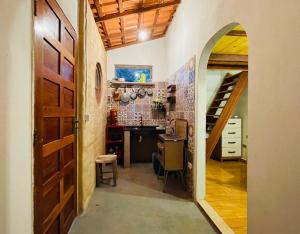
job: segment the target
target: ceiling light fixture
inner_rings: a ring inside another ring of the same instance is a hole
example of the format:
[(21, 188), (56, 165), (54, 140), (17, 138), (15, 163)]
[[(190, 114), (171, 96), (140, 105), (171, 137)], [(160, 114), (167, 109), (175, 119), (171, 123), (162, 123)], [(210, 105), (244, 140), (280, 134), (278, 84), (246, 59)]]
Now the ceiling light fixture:
[(144, 41), (148, 40), (150, 35), (148, 31), (144, 29), (141, 29), (138, 34), (138, 37), (140, 41)]

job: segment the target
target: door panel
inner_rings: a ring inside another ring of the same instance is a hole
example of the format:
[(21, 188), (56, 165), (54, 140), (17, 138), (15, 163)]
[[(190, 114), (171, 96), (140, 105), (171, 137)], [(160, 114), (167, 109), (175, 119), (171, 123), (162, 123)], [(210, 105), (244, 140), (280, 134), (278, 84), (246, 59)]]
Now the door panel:
[(75, 60), (76, 56), (77, 36), (75, 31), (55, 0), (38, 0), (36, 4), (35, 31), (35, 133), (35, 153), (34, 172), (35, 181), (34, 188), (34, 206), (35, 233), (49, 233), (54, 234), (67, 233), (77, 213), (77, 188), (76, 133), (74, 122), (76, 118), (76, 91)]

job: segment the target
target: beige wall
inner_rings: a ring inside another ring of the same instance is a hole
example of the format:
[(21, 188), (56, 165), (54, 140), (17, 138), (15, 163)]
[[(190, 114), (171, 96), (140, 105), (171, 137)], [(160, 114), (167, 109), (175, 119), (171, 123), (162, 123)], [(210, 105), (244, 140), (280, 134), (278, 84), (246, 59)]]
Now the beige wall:
[(70, 22), (78, 34), (78, 4), (79, 0), (56, 0), (57, 2), (60, 6), (64, 12), (64, 13), (67, 17)]
[(112, 80), (115, 76), (115, 64), (134, 65), (149, 65), (153, 66), (152, 73), (152, 78), (153, 82), (166, 81), (167, 77), (166, 76), (166, 64), (165, 51), (166, 53), (165, 46), (165, 38), (160, 38), (162, 39), (158, 39), (121, 48), (108, 51), (108, 79)]
[[(249, 233), (298, 233), (300, 226), (299, 220), (300, 194), (300, 172), (299, 168), (300, 162), (299, 154), (300, 150), (299, 138), (300, 134), (300, 124), (299, 120), (300, 110), (299, 93), (300, 81), (299, 77), (300, 68), (298, 55), (300, 51), (299, 43), (300, 37), (300, 2), (296, 0), (288, 0), (284, 1), (276, 0), (242, 0), (238, 1), (234, 0), (187, 0), (182, 2), (169, 29), (166, 40), (168, 68), (167, 74), (171, 74), (184, 64), (192, 55), (197, 54), (198, 67), (197, 92), (197, 118), (198, 122), (197, 131), (197, 175), (197, 200), (203, 199), (205, 194), (205, 87), (205, 65), (212, 46), (221, 34), (215, 37), (204, 51), (206, 44), (211, 37), (225, 26), (233, 22), (241, 23), (247, 31), (249, 38), (249, 80), (248, 95), (249, 101), (248, 178), (248, 229)], [(225, 28), (223, 32), (230, 30), (234, 25)]]
[[(86, 6), (86, 0), (80, 0), (80, 22), (79, 26), (80, 30), (80, 52), (79, 56), (80, 60), (79, 69), (79, 99), (80, 121), (78, 161), (79, 165), (78, 175), (79, 179), (79, 210), (81, 211), (85, 209), (94, 190), (95, 186), (95, 159), (96, 155), (105, 153), (105, 137), (106, 115), (106, 73), (107, 69), (106, 52), (103, 45), (97, 28), (91, 11), (89, 5)], [(101, 103), (98, 105), (96, 101), (95, 90), (95, 75), (97, 62), (101, 62), (103, 78), (102, 83), (102, 90)], [(85, 29), (86, 27), (86, 33), (83, 33)]]
[(8, 0), (2, 0), (0, 4), (0, 77), (1, 81), (0, 90), (0, 211), (0, 232), (7, 234), (23, 233), (26, 234), (32, 232), (33, 215), (32, 204), (32, 156), (32, 128), (33, 124), (32, 117), (32, 35), (32, 6), (31, 1), (18, 0), (14, 1)]
[(245, 160), (247, 160), (248, 152), (248, 135), (249, 137), (248, 128), (248, 88), (246, 88), (237, 105), (236, 106), (236, 107), (233, 114), (242, 118), (242, 158)]

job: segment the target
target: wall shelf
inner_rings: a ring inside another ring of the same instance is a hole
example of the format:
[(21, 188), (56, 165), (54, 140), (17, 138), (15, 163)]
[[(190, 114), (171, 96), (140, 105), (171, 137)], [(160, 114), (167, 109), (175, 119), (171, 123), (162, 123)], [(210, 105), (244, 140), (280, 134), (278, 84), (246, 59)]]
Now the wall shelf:
[(142, 87), (154, 87), (155, 85), (154, 83), (146, 82), (148, 83), (134, 82), (124, 82), (114, 81), (110, 81), (110, 87), (118, 88), (121, 87), (121, 88), (128, 87), (136, 87), (134, 86), (139, 87), (137, 86)]

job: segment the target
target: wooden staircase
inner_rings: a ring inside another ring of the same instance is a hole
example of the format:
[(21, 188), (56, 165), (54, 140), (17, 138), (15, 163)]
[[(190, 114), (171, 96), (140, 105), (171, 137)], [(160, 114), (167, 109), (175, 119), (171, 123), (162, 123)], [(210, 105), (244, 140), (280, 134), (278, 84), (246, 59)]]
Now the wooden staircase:
[(236, 106), (248, 83), (248, 74), (247, 70), (242, 72), (234, 75), (226, 75), (210, 107), (207, 112), (206, 121), (206, 129), (208, 136), (206, 143), (206, 158), (209, 159), (221, 136), (224, 128), (227, 122), (231, 116)]

